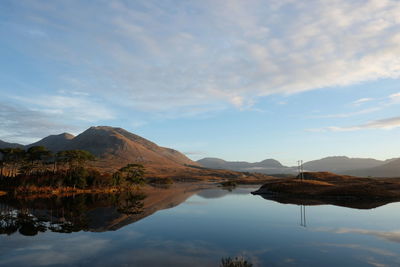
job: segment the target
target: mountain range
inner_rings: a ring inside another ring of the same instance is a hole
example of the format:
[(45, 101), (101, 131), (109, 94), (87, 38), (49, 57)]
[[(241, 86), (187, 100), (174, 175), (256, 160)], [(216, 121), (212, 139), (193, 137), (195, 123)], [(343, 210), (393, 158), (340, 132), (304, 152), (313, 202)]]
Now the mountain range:
[[(283, 165), (275, 159), (268, 159), (253, 163), (242, 161), (227, 161), (217, 158), (205, 158), (197, 161), (193, 161), (178, 151), (170, 148), (162, 147), (142, 137), (119, 128), (104, 126), (91, 127), (77, 136), (67, 133), (56, 135), (50, 135), (34, 143), (25, 146), (17, 143), (8, 143), (0, 140), (0, 148), (13, 147), (28, 148), (34, 146), (43, 146), (54, 152), (64, 150), (79, 149), (89, 151), (98, 158), (91, 166), (106, 172), (112, 172), (129, 163), (135, 162), (145, 165), (148, 176), (166, 177), (170, 176), (179, 177), (201, 177), (212, 176), (231, 177), (244, 175), (234, 172), (242, 172), (266, 174), (286, 174), (293, 175), (297, 174), (297, 167)], [(348, 175), (380, 177), (400, 177), (400, 158), (391, 159), (382, 161), (370, 158), (351, 158), (343, 156), (334, 156), (306, 162), (303, 166), (305, 171), (325, 171)]]
[[(54, 152), (65, 150), (79, 149), (88, 151), (96, 156), (96, 160), (89, 165), (103, 172), (111, 173), (129, 163), (138, 163), (143, 164), (146, 168), (146, 177), (173, 177), (176, 179), (202, 179), (220, 177), (238, 177), (243, 178), (244, 174), (228, 170), (214, 170), (202, 168), (197, 162), (193, 161), (178, 151), (170, 148), (162, 147), (142, 137), (129, 132), (121, 128), (117, 128), (106, 126), (98, 126), (96, 127), (91, 127), (77, 136), (68, 133), (64, 133), (57, 135), (50, 135), (34, 143), (24, 146), (19, 144), (9, 143), (1, 141), (0, 148), (9, 147), (15, 147), (28, 148), (34, 146), (43, 146)], [(247, 176), (250, 178), (264, 177), (265, 175), (252, 174)]]
[(285, 166), (284, 166), (278, 161), (274, 159), (267, 159), (260, 162), (251, 163), (243, 161), (226, 161), (222, 159), (216, 158), (204, 158), (197, 161), (200, 165), (207, 168), (216, 169), (225, 169), (244, 172), (257, 172), (269, 174), (294, 174), (297, 169)]
[[(358, 176), (385, 177), (400, 177), (400, 158), (391, 159), (382, 161), (370, 158), (351, 158), (344, 156), (334, 156), (306, 162), (302, 165), (305, 171), (324, 171), (342, 174)], [(271, 175), (274, 174), (297, 174), (298, 170), (296, 165), (291, 167), (282, 165), (279, 161), (273, 159), (269, 159), (259, 162), (252, 163), (243, 161), (227, 161), (217, 158), (204, 158), (197, 161), (202, 167), (217, 169), (225, 169), (244, 172), (257, 172)]]

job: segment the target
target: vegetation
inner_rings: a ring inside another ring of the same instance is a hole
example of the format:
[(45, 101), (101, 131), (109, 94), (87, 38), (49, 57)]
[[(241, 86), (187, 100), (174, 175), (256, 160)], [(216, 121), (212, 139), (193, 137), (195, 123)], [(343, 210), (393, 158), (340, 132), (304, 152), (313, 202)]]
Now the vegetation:
[(175, 182), (174, 181), (171, 177), (167, 177), (165, 178), (148, 178), (147, 181), (149, 184), (158, 185), (171, 185)]
[(304, 204), (305, 200), (309, 203), (322, 203), (361, 208), (378, 206), (382, 204), (400, 200), (400, 178), (365, 178), (342, 175), (326, 172), (304, 172), (304, 181), (296, 178), (285, 178), (270, 180), (253, 193), (261, 195), (266, 198), (273, 198), (274, 200), (281, 201), (285, 203), (297, 203), (300, 201)]
[(224, 187), (235, 187), (237, 186), (237, 182), (235, 181), (224, 181), (226, 182), (221, 182), (221, 185)]
[(83, 189), (93, 188), (116, 187), (128, 187), (132, 185), (141, 185), (145, 183), (144, 175), (145, 171), (144, 166), (139, 164), (129, 164), (122, 168), (112, 175), (108, 174), (102, 174), (96, 170), (88, 167), (88, 162), (96, 159), (90, 152), (82, 150), (74, 150), (60, 151), (54, 154), (42, 146), (33, 146), (26, 150), (19, 148), (6, 148), (0, 149), (0, 188), (6, 189), (15, 188), (35, 188), (39, 187)]
[(144, 175), (145, 171), (144, 166), (140, 164), (129, 164), (123, 167), (113, 174), (113, 183), (116, 187), (117, 186), (141, 185), (145, 183)]
[(222, 258), (221, 262), (220, 267), (252, 267), (253, 265), (253, 264), (246, 260), (242, 257), (236, 257), (232, 259), (233, 258), (227, 257), (229, 258)]

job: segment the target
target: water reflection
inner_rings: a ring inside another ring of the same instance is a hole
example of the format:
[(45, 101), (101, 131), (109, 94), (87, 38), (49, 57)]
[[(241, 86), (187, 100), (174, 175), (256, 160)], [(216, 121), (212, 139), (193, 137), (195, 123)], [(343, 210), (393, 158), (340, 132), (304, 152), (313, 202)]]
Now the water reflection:
[(161, 209), (171, 208), (183, 202), (187, 198), (195, 193), (197, 189), (192, 187), (185, 187), (176, 186), (168, 188), (160, 187), (146, 187), (138, 191), (124, 192), (108, 194), (84, 194), (57, 196), (13, 197), (8, 195), (0, 197), (0, 234), (10, 235), (16, 232), (26, 236), (33, 236), (39, 233), (48, 231), (62, 233), (69, 233), (81, 231), (87, 231), (100, 232), (119, 229), (125, 226), (142, 219)]
[[(375, 209), (352, 209), (329, 205), (309, 205), (308, 201), (285, 205), (249, 194), (249, 189), (236, 188), (231, 192), (218, 188), (209, 189), (199, 192), (197, 188), (179, 188), (173, 186), (168, 189), (143, 189), (140, 194), (107, 196), (103, 195), (81, 196), (67, 196), (68, 202), (63, 198), (6, 200), (0, 197), (1, 209), (7, 211), (1, 221), (2, 225), (10, 227), (0, 237), (0, 266), (41, 266), (45, 265), (74, 266), (221, 266), (223, 259), (242, 257), (253, 266), (372, 266), (400, 266), (399, 240), (400, 203), (394, 203)], [(80, 223), (84, 231), (60, 234), (48, 228), (51, 222), (57, 225), (62, 223), (61, 217), (67, 222)], [(69, 209), (76, 205), (80, 207), (78, 212)], [(19, 213), (19, 219), (8, 219), (10, 215), (16, 217)], [(13, 226), (10, 221), (20, 221)], [(6, 236), (7, 231), (15, 234)]]
[(33, 236), (39, 233), (49, 230), (53, 232), (66, 233), (78, 232), (82, 230), (87, 231), (92, 230), (92, 223), (102, 215), (104, 209), (109, 209), (108, 212), (115, 217), (142, 213), (144, 205), (143, 201), (147, 196), (139, 191), (119, 194), (81, 194), (72, 196), (45, 198), (36, 198), (32, 199), (3, 197), (0, 200), (0, 233), (9, 235), (18, 231), (21, 234), (27, 236)]
[(304, 205), (300, 205), (300, 216), (301, 220), (300, 225), (303, 227), (307, 227), (306, 218), (306, 206)]
[(380, 199), (370, 198), (372, 199), (362, 199), (349, 197), (337, 198), (336, 197), (328, 198), (317, 196), (310, 198), (299, 196), (282, 195), (270, 194), (256, 194), (267, 200), (272, 200), (284, 204), (291, 204), (311, 206), (324, 205), (328, 204), (338, 206), (351, 208), (358, 209), (373, 209), (393, 202), (392, 200)]

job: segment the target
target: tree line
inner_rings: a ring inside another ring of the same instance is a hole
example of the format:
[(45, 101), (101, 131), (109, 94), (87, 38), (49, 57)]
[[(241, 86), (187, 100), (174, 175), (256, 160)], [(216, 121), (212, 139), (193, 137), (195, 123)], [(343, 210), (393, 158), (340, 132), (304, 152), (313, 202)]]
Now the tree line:
[(84, 150), (71, 150), (61, 151), (54, 153), (42, 146), (34, 146), (25, 150), (21, 148), (4, 148), (0, 149), (0, 186), (5, 187), (16, 187), (20, 186), (25, 187), (29, 186), (70, 187), (79, 188), (115, 186), (128, 186), (134, 184), (142, 184), (145, 182), (144, 177), (144, 167), (139, 164), (129, 164), (113, 174), (102, 174), (97, 170), (87, 167), (89, 161), (94, 161), (96, 157), (89, 152)]

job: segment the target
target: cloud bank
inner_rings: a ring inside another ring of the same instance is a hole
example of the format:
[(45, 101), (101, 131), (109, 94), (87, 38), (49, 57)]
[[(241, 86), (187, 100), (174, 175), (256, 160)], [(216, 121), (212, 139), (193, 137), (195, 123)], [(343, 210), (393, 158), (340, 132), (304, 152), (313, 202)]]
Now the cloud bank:
[(98, 94), (110, 101), (144, 111), (159, 112), (176, 109), (185, 111), (224, 105), (242, 108), (250, 106), (261, 97), (273, 94), (288, 94), (385, 78), (398, 78), (400, 73), (400, 2), (387, 0), (351, 1), (344, 0), (318, 1), (294, 1), (290, 0), (248, 1), (235, 0), (229, 1), (154, 1), (130, 2), (113, 0), (96, 2), (68, 1), (30, 1), (18, 7), (22, 15), (11, 19), (20, 37), (30, 41), (30, 48), (19, 45), (26, 53), (37, 54), (45, 60), (63, 62), (65, 69), (59, 70), (60, 79), (67, 87)]

